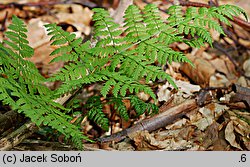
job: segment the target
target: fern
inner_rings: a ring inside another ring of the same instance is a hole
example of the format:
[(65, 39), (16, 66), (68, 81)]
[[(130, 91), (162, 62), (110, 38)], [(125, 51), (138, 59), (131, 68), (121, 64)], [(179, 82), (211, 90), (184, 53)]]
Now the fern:
[(46, 125), (50, 126), (55, 129), (56, 129), (67, 137), (72, 139), (78, 147), (81, 147), (81, 140), (84, 139), (90, 140), (86, 136), (82, 135), (77, 127), (69, 123), (71, 117), (66, 115), (62, 112), (68, 109), (53, 101), (53, 92), (44, 85), (45, 80), (40, 74), (36, 68), (34, 64), (27, 60), (25, 60), (22, 58), (31, 57), (34, 51), (28, 44), (27, 37), (25, 33), (27, 30), (23, 22), (15, 16), (13, 16), (12, 23), (9, 27), (9, 30), (5, 34), (8, 39), (3, 41), (0, 45), (0, 52), (1, 56), (0, 63), (0, 84), (2, 85), (0, 88), (0, 99), (3, 103), (11, 106), (13, 110), (17, 110), (19, 113), (23, 113), (39, 126), (42, 125)]
[[(53, 101), (59, 97), (65, 94), (82, 88), (87, 85), (98, 83), (103, 84), (100, 93), (103, 99), (101, 102), (100, 97), (92, 97), (87, 101), (86, 106), (87, 111), (86, 116), (101, 126), (104, 130), (108, 130), (109, 126), (109, 121), (107, 117), (103, 112), (103, 104), (107, 102), (114, 104), (114, 109), (123, 119), (128, 120), (129, 116), (127, 109), (123, 103), (123, 99), (129, 99), (132, 106), (137, 114), (140, 115), (146, 112), (150, 114), (158, 112), (155, 104), (151, 103), (146, 103), (134, 95), (140, 92), (144, 92), (150, 95), (155, 102), (158, 99), (148, 83), (161, 79), (166, 80), (177, 88), (171, 77), (163, 71), (159, 65), (171, 64), (173, 61), (180, 62), (192, 63), (183, 53), (173, 50), (169, 45), (175, 42), (184, 42), (192, 47), (198, 47), (202, 46), (206, 43), (212, 44), (212, 38), (209, 30), (213, 29), (223, 35), (225, 35), (218, 21), (220, 21), (230, 26), (229, 18), (242, 14), (246, 17), (246, 13), (241, 8), (231, 5), (223, 5), (218, 7), (204, 8), (196, 8), (192, 7), (183, 12), (181, 6), (172, 6), (168, 9), (169, 17), (165, 20), (161, 18), (158, 8), (155, 5), (149, 4), (141, 11), (137, 6), (133, 5), (129, 6), (125, 13), (125, 24), (122, 26), (114, 22), (106, 10), (98, 8), (93, 10), (95, 12), (93, 16), (94, 26), (94, 36), (96, 43), (84, 42), (82, 38), (76, 38), (74, 33), (65, 32), (55, 24), (49, 24), (45, 25), (51, 38), (52, 44), (57, 47), (50, 55), (55, 56), (51, 62), (63, 61), (65, 65), (60, 71), (48, 79), (44, 79), (39, 73), (34, 64), (24, 58), (32, 57), (34, 51), (28, 44), (26, 33), (27, 30), (23, 22), (15, 16), (13, 16), (11, 25), (5, 35), (7, 39), (0, 43), (0, 85), (0, 99), (3, 103), (11, 106), (14, 110), (23, 113), (38, 125), (48, 125), (62, 133), (80, 146), (82, 138), (88, 140), (85, 136), (81, 134), (78, 127), (69, 123), (71, 117), (65, 114), (68, 109)], [(47, 88), (43, 83), (47, 81), (61, 81), (62, 83), (59, 88), (53, 91)]]
[(178, 34), (191, 35), (196, 38), (190, 40), (184, 39), (184, 42), (192, 47), (197, 47), (204, 46), (204, 42), (205, 42), (209, 43), (212, 47), (212, 38), (208, 29), (213, 29), (219, 33), (223, 35), (225, 35), (223, 30), (218, 21), (214, 20), (213, 18), (217, 19), (222, 22), (230, 26), (231, 25), (227, 18), (226, 17), (233, 19), (232, 15), (233, 16), (236, 16), (242, 14), (244, 15), (247, 20), (247, 16), (245, 12), (240, 8), (236, 6), (230, 5), (222, 5), (218, 7), (205, 8), (205, 7), (200, 8), (192, 7), (188, 8), (185, 14), (184, 14), (180, 11), (182, 10), (181, 6), (171, 6), (168, 10), (168, 14), (169, 12), (170, 16), (167, 20), (169, 21), (169, 25), (176, 28), (178, 33)]
[(125, 99), (129, 100), (132, 106), (137, 114), (137, 116), (144, 114), (142, 113), (154, 114), (158, 113), (158, 108), (155, 104), (151, 103), (147, 103), (140, 99), (136, 96), (135, 95), (131, 95), (127, 97), (124, 97), (126, 98), (120, 96), (116, 97), (106, 98), (107, 102), (103, 102), (100, 100), (101, 96), (96, 96), (90, 97), (85, 106), (87, 110), (88, 110), (87, 115), (89, 119), (95, 122), (99, 125), (105, 130), (107, 131), (109, 126), (109, 122), (107, 116), (102, 112), (103, 108), (103, 105), (108, 104), (113, 104), (114, 108), (118, 115), (126, 121), (130, 120), (129, 119), (129, 113), (123, 101)]
[(130, 96), (131, 105), (133, 106), (138, 116), (141, 115), (146, 112), (149, 114), (154, 114), (158, 113), (158, 108), (155, 104), (151, 103), (146, 103), (140, 99), (136, 96)]
[(94, 97), (90, 97), (87, 102), (86, 108), (90, 110), (88, 112), (87, 114), (88, 118), (93, 121), (97, 123), (99, 125), (105, 130), (108, 131), (109, 127), (109, 121), (108, 119), (102, 111), (102, 103), (99, 96), (92, 96)]
[(121, 117), (122, 118), (126, 121), (130, 120), (129, 119), (129, 115), (126, 107), (123, 101), (123, 98), (119, 97), (115, 98), (112, 98), (110, 101), (111, 104), (114, 104), (114, 108)]
[[(57, 58), (54, 60), (64, 60), (66, 63), (69, 59), (71, 62), (62, 69), (59, 73), (54, 76), (52, 80), (60, 80), (64, 82), (54, 95), (59, 96), (73, 90), (81, 88), (84, 85), (98, 82), (104, 84), (100, 92), (105, 99), (110, 92), (116, 99), (120, 96), (125, 98), (127, 95), (137, 93), (143, 91), (148, 94), (156, 101), (156, 95), (147, 84), (141, 84), (140, 80), (145, 79), (146, 83), (160, 79), (164, 79), (171, 83), (176, 88), (177, 88), (171, 77), (154, 64), (157, 62), (163, 65), (172, 61), (192, 63), (183, 53), (175, 51), (168, 46), (174, 42), (184, 42), (193, 47), (198, 47), (203, 46), (206, 42), (212, 45), (212, 38), (209, 29), (213, 29), (224, 35), (223, 31), (216, 19), (220, 20), (229, 25), (230, 23), (226, 17), (232, 17), (232, 15), (244, 14), (244, 11), (237, 7), (229, 5), (209, 8), (188, 8), (184, 14), (180, 6), (171, 6), (168, 11), (170, 15), (167, 20), (163, 20), (160, 16), (158, 8), (154, 5), (150, 4), (145, 7), (142, 12), (138, 7), (133, 5), (129, 6), (125, 13), (125, 25), (121, 26), (115, 23), (106, 10), (98, 8), (94, 10), (93, 22), (95, 20), (94, 28), (96, 44), (91, 46), (89, 42), (83, 43), (81, 38), (73, 39), (72, 35), (64, 32), (59, 28), (52, 24), (46, 26), (52, 37), (53, 44), (57, 44), (62, 45), (55, 51), (51, 55), (61, 53), (63, 58)], [(148, 108), (142, 105), (135, 105), (135, 109), (139, 114)], [(120, 111), (125, 119), (127, 118), (124, 107), (120, 107), (116, 106), (115, 108)], [(98, 116), (101, 109), (99, 108), (94, 111), (92, 119)], [(142, 104), (132, 98), (133, 104)], [(191, 39), (184, 37), (191, 33)], [(121, 102), (115, 104), (123, 106)], [(72, 61), (77, 58), (78, 61)], [(122, 33), (126, 36), (121, 36)]]

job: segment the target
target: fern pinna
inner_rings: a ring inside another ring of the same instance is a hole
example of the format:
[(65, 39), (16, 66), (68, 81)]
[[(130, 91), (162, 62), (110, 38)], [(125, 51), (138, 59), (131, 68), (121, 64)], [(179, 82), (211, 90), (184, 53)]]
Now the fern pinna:
[[(88, 84), (99, 83), (104, 84), (100, 92), (105, 100), (101, 100), (100, 96), (91, 97), (85, 106), (87, 110), (86, 116), (100, 125), (103, 129), (108, 130), (109, 124), (109, 120), (102, 111), (102, 105), (107, 102), (114, 104), (114, 108), (120, 116), (126, 120), (129, 120), (129, 114), (122, 100), (125, 98), (130, 100), (131, 104), (138, 115), (148, 112), (157, 112), (157, 107), (153, 104), (144, 102), (134, 95), (142, 91), (151, 96), (156, 101), (157, 97), (150, 87), (149, 83), (159, 79), (167, 80), (176, 88), (177, 88), (170, 76), (163, 71), (161, 67), (155, 64), (164, 65), (173, 61), (191, 63), (183, 53), (173, 50), (169, 45), (175, 42), (184, 42), (192, 47), (198, 47), (203, 46), (206, 42), (212, 45), (212, 38), (208, 29), (213, 29), (224, 35), (224, 33), (218, 21), (224, 22), (225, 24), (231, 25), (227, 18), (241, 14), (246, 15), (244, 11), (238, 7), (231, 5), (223, 5), (218, 7), (204, 8), (198, 8), (192, 7), (183, 12), (181, 6), (171, 6), (168, 10), (169, 17), (165, 20), (161, 18), (158, 8), (152, 4), (148, 4), (142, 11), (135, 5), (129, 6), (125, 13), (125, 24), (122, 26), (114, 22), (107, 11), (101, 8), (93, 9), (95, 13), (93, 14), (95, 42), (83, 42), (83, 38), (76, 38), (74, 33), (65, 32), (55, 24), (49, 24), (45, 25), (51, 37), (52, 45), (59, 46), (50, 55), (56, 55), (52, 62), (61, 61), (65, 62), (65, 66), (57, 73), (50, 78), (46, 80), (40, 75), (34, 64), (22, 58), (33, 56), (33, 49), (28, 44), (25, 33), (27, 31), (22, 21), (14, 16), (13, 21), (5, 35), (9, 40), (3, 41), (0, 45), (0, 51), (1, 55), (0, 64), (0, 84), (3, 85), (0, 89), (0, 100), (21, 112), (25, 113), (34, 122), (38, 125), (43, 124), (51, 126), (67, 136), (71, 136), (79, 144), (84, 137), (76, 126), (69, 123), (71, 116), (65, 115), (63, 111), (68, 110), (53, 100), (65, 94), (81, 88)], [(50, 90), (42, 84), (46, 81), (58, 81), (62, 81), (62, 85), (54, 91)], [(186, 35), (190, 34), (191, 38)]]

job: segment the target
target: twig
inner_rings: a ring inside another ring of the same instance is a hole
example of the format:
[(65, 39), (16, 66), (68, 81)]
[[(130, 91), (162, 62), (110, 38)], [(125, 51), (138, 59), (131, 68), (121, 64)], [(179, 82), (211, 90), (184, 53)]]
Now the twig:
[(235, 66), (236, 70), (238, 66), (236, 62), (231, 56), (218, 42), (214, 42), (213, 45), (214, 47), (226, 55), (233, 64)]
[(236, 93), (232, 98), (231, 96), (230, 102), (243, 102), (248, 108), (249, 110), (250, 108), (250, 89), (246, 87), (243, 87), (239, 85), (235, 84), (234, 83), (232, 87), (233, 91)]
[(77, 4), (91, 8), (97, 7), (98, 6), (94, 3), (86, 0), (68, 0), (66, 1), (47, 1), (43, 2), (45, 1), (36, 2), (20, 3), (13, 2), (5, 4), (1, 3), (0, 4), (0, 10), (8, 8), (16, 7), (17, 8), (22, 8), (26, 6), (39, 7), (43, 7), (45, 5), (49, 5), (49, 6), (53, 5), (62, 4)]
[[(0, 151), (4, 151), (12, 149), (13, 147), (18, 145), (20, 143), (25, 139), (31, 136), (34, 132), (38, 130), (38, 128), (35, 124), (30, 121), (27, 121), (27, 122), (15, 131), (0, 140)], [(54, 101), (62, 105), (71, 98), (74, 94), (75, 93), (67, 95), (66, 95), (55, 100)]]
[(126, 136), (130, 135), (138, 131), (142, 131), (146, 130), (150, 132), (165, 126), (171, 123), (177, 119), (184, 115), (188, 112), (196, 108), (197, 107), (196, 100), (195, 99), (189, 100), (188, 100), (180, 104), (165, 111), (164, 111), (157, 115), (148, 119), (146, 119), (138, 123), (133, 126), (118, 133), (108, 136), (102, 137), (96, 140), (102, 143), (104, 142), (115, 141), (119, 141), (125, 138), (126, 138)]
[(34, 123), (29, 122), (22, 126), (18, 129), (10, 134), (6, 137), (1, 139), (0, 142), (0, 151), (4, 151), (9, 150), (20, 143), (26, 138), (27, 138), (37, 130), (37, 128)]
[(240, 69), (236, 62), (228, 52), (228, 51), (225, 50), (218, 42), (214, 42), (213, 44), (214, 48), (218, 49), (220, 51), (224, 54), (227, 55), (225, 56), (229, 58), (228, 59), (232, 62), (234, 66), (237, 71), (238, 73), (239, 71), (239, 74), (243, 76), (247, 79), (250, 79), (250, 77), (245, 75), (243, 71), (241, 70), (243, 69)]

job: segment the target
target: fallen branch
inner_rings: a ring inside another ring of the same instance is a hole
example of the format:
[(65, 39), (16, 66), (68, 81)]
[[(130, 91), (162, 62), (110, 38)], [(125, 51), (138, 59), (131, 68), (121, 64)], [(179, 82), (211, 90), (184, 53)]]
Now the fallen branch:
[[(17, 146), (15, 147), (14, 148), (15, 151), (51, 151), (76, 151), (76, 148), (74, 148), (70, 145), (66, 145), (58, 142), (54, 142), (39, 140), (35, 140), (25, 139), (24, 141)], [(104, 151), (104, 149), (99, 149), (98, 145), (96, 144), (84, 144), (84, 151)]]
[[(26, 123), (16, 130), (7, 136), (1, 139), (0, 142), (0, 151), (4, 151), (9, 150), (16, 146), (20, 143), (25, 139), (31, 136), (34, 132), (38, 130), (38, 127), (33, 123), (31, 121), (27, 121)], [(55, 100), (54, 101), (62, 105), (76, 93), (74, 93), (72, 94), (66, 95), (62, 97)]]
[(37, 129), (37, 125), (36, 127), (34, 123), (33, 123), (29, 122), (27, 123), (6, 137), (1, 139), (0, 142), (0, 151), (4, 151), (9, 150), (20, 143), (25, 139), (33, 134)]
[(17, 124), (18, 123), (22, 122), (20, 121), (20, 117), (22, 119), (20, 115), (15, 111), (11, 110), (12, 111), (9, 111), (3, 114), (0, 114), (0, 135), (2, 135), (2, 133), (12, 127), (15, 127)]
[(94, 3), (87, 0), (67, 0), (66, 2), (64, 1), (48, 1), (42, 2), (44, 1), (36, 2), (19, 3), (15, 2), (7, 3), (0, 3), (0, 10), (8, 8), (12, 8), (13, 7), (18, 8), (22, 8), (26, 6), (35, 7), (42, 7), (46, 5), (51, 6), (59, 4), (76, 4), (91, 8), (94, 8), (98, 6)]
[(241, 85), (234, 84), (232, 87), (233, 91), (236, 93), (232, 98), (231, 96), (230, 102), (242, 102), (248, 107), (246, 108), (250, 108), (250, 90), (249, 88), (240, 86)]
[(160, 111), (161, 113), (157, 115), (148, 119), (146, 119), (138, 123), (131, 127), (120, 132), (109, 136), (105, 136), (98, 139), (96, 140), (102, 143), (104, 142), (115, 141), (117, 142), (136, 132), (141, 131), (147, 130), (147, 131), (151, 132), (157, 129), (164, 127), (169, 124), (176, 120), (178, 118), (179, 118), (197, 107), (196, 100), (194, 99), (190, 100), (188, 100), (180, 104), (165, 111)]

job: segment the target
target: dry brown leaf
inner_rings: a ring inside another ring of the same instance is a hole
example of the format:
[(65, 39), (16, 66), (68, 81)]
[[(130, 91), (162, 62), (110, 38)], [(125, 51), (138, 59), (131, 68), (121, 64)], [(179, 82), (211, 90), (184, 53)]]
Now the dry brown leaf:
[(208, 86), (210, 78), (215, 72), (215, 70), (213, 66), (206, 60), (202, 58), (198, 57), (195, 55), (187, 54), (187, 57), (192, 61), (195, 66), (195, 68), (193, 68), (190, 64), (186, 63), (185, 63), (181, 66), (181, 70), (190, 78), (197, 84), (202, 85), (200, 86), (204, 87)]
[(156, 139), (157, 140), (163, 140), (178, 137), (176, 136), (180, 136), (179, 135), (182, 130), (183, 129), (171, 129), (169, 130), (165, 130), (157, 132), (154, 136)]
[[(182, 97), (186, 99), (193, 95), (193, 93), (198, 92), (200, 90), (200, 86), (199, 85), (195, 85), (191, 84), (188, 82), (183, 81), (179, 80), (175, 80), (173, 79), (175, 83), (178, 88), (178, 92), (177, 92), (176, 96)], [(157, 93), (159, 102), (160, 101), (168, 101), (172, 95), (172, 90), (174, 90), (174, 87), (170, 84), (167, 81), (167, 83), (160, 87), (158, 93)]]
[(244, 145), (247, 149), (248, 150), (250, 151), (250, 139), (245, 137), (243, 137), (243, 143)]
[(135, 151), (135, 148), (127, 141), (123, 141), (123, 142), (116, 143), (112, 146), (117, 150), (122, 151)]
[(187, 98), (191, 96), (192, 94), (193, 96), (193, 93), (197, 92), (202, 88), (198, 85), (195, 85), (191, 84), (188, 82), (183, 81), (179, 80), (175, 81), (175, 82), (178, 88), (178, 92), (185, 94), (185, 98)]
[(210, 87), (228, 87), (231, 83), (226, 77), (225, 75), (218, 73), (216, 73), (210, 77), (209, 84)]
[[(56, 15), (57, 19), (58, 17), (58, 22), (60, 23), (62, 22), (74, 25), (78, 30), (78, 31), (83, 32), (87, 35), (90, 33), (90, 28), (89, 26), (92, 19), (93, 11), (92, 11), (88, 8), (84, 8), (80, 5), (73, 4), (69, 5), (68, 5), (62, 4), (64, 5), (56, 5), (56, 9), (60, 11)], [(72, 13), (69, 13), (69, 11), (67, 11), (67, 7), (68, 8), (71, 7), (72, 11)]]
[(211, 103), (206, 106), (199, 109), (199, 111), (202, 115), (202, 118), (194, 122), (192, 122), (192, 125), (199, 127), (197, 128), (203, 131), (204, 130), (214, 122), (216, 121), (218, 117), (222, 115), (228, 108), (227, 106), (218, 104), (216, 103)]
[[(243, 76), (240, 76), (237, 81), (236, 84), (237, 84), (243, 87), (248, 87), (247, 79)], [(250, 70), (249, 73), (250, 75)], [(249, 86), (250, 88), (250, 85)]]
[(159, 102), (164, 101), (168, 101), (172, 95), (171, 90), (173, 90), (173, 86), (171, 85), (167, 82), (167, 83), (160, 87), (158, 93), (157, 92), (158, 100)]
[(184, 119), (181, 119), (177, 121), (170, 125), (166, 126), (166, 129), (173, 129), (171, 130), (176, 129), (183, 127), (187, 122), (187, 119), (183, 118)]
[(219, 131), (219, 124), (217, 122), (213, 122), (206, 130), (204, 136), (203, 147), (207, 148), (211, 145), (213, 145), (213, 142), (214, 144), (217, 139), (218, 141)]
[(234, 131), (234, 126), (233, 121), (230, 121), (227, 125), (225, 131), (225, 138), (230, 144), (230, 145), (239, 149), (242, 150), (242, 149), (238, 143), (236, 141), (236, 137)]
[(195, 110), (193, 111), (192, 111), (186, 114), (186, 115), (189, 119), (191, 122), (196, 122), (201, 119), (203, 118), (202, 114), (196, 110)]
[(243, 65), (243, 68), (245, 72), (245, 75), (250, 77), (250, 59), (249, 59), (245, 61)]
[(220, 57), (221, 58), (217, 58), (210, 61), (210, 62), (214, 67), (216, 70), (227, 75), (230, 73), (232, 73), (232, 71), (230, 70), (228, 70), (225, 60), (224, 60)]
[(190, 46), (184, 43), (181, 43), (177, 45), (178, 48), (183, 51), (184, 50), (186, 50), (190, 48)]
[[(218, 151), (225, 151), (229, 149), (230, 149), (230, 144), (229, 146), (226, 140), (225, 141), (225, 136), (224, 131), (219, 131), (218, 135), (218, 139), (215, 141), (214, 142), (212, 146), (212, 148), (210, 148), (211, 150)], [(221, 124), (218, 128), (218, 130), (222, 130), (220, 128)]]
[(198, 129), (202, 130), (202, 131), (206, 129), (207, 127), (213, 123), (213, 119), (210, 117), (206, 117), (208, 118), (203, 118), (196, 122), (191, 123), (199, 128)]
[(207, 60), (211, 60), (215, 57), (217, 57), (213, 55), (205, 51), (204, 51), (201, 56), (205, 59)]
[[(232, 111), (228, 111), (228, 112), (230, 116), (231, 121), (233, 121), (234, 128), (235, 132), (236, 132), (242, 136), (246, 137), (250, 139), (250, 125), (246, 122), (243, 120), (239, 118), (239, 115), (243, 116), (242, 115), (242, 114), (250, 116), (250, 113), (245, 113), (239, 112), (236, 110)], [(248, 119), (247, 117), (244, 118)]]
[(138, 150), (154, 150), (158, 149), (171, 150), (178, 150), (187, 149), (192, 147), (191, 143), (185, 140), (179, 140), (177, 141), (173, 138), (168, 139), (161, 141), (156, 139), (153, 135), (154, 134), (150, 134), (146, 131), (141, 131), (143, 132), (139, 132), (134, 136), (133, 140), (135, 141), (135, 145), (136, 145)]
[(41, 46), (49, 42), (50, 40), (50, 36), (48, 36), (45, 28), (44, 25), (48, 23), (42, 21), (41, 18), (35, 18), (30, 20), (27, 26), (28, 32), (27, 31), (28, 40), (30, 44), (31, 47), (35, 49), (36, 48)]

